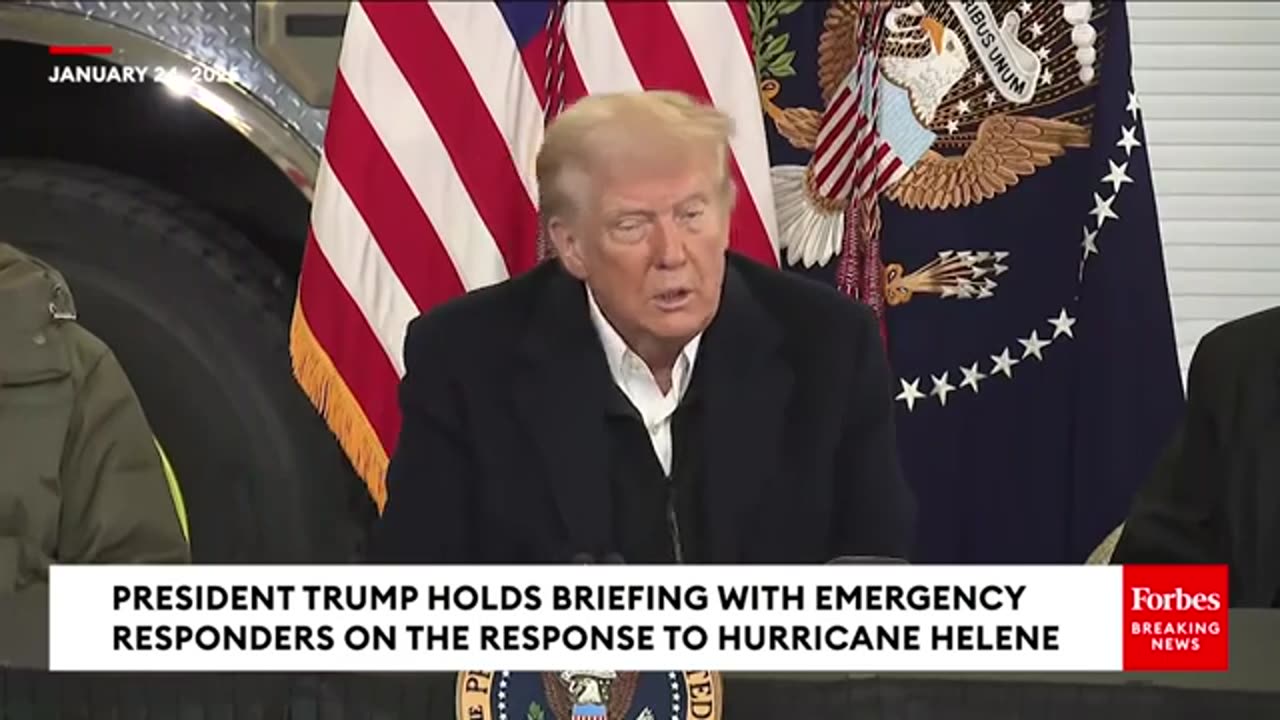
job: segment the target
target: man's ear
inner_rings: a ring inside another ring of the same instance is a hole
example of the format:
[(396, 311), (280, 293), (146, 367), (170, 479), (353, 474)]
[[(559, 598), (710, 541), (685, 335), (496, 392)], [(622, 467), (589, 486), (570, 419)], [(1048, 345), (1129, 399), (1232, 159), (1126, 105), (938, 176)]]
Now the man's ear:
[(572, 227), (561, 218), (552, 216), (547, 223), (547, 232), (557, 257), (568, 272), (575, 277), (581, 280), (586, 278), (586, 268), (582, 255), (581, 241), (575, 233)]

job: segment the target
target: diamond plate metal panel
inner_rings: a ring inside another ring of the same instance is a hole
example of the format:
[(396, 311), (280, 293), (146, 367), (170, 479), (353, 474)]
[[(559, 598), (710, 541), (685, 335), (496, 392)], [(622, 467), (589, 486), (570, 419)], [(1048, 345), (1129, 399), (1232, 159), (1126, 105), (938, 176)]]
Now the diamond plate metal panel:
[(322, 143), (328, 112), (306, 104), (295, 90), (279, 77), (257, 53), (253, 39), (253, 2), (130, 2), (126, 1), (74, 2), (59, 0), (24, 0), (24, 4), (86, 17), (99, 22), (110, 23), (149, 37), (187, 57), (232, 75), (243, 88), (269, 107), (287, 124), (297, 132), (318, 152)]

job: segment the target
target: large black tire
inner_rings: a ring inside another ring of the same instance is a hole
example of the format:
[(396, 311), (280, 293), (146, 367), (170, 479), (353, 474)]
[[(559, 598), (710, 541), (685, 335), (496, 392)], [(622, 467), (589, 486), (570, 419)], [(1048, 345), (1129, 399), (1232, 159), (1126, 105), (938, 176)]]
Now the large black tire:
[(287, 344), (294, 286), (242, 235), (189, 203), (136, 180), (84, 167), (51, 162), (0, 159), (0, 237), (58, 268), (68, 279), (83, 325), (113, 348), (134, 384), (150, 422), (175, 467), (185, 498), (197, 563), (345, 562), (355, 554), (369, 512), (358, 481), (334, 439), (292, 379)]

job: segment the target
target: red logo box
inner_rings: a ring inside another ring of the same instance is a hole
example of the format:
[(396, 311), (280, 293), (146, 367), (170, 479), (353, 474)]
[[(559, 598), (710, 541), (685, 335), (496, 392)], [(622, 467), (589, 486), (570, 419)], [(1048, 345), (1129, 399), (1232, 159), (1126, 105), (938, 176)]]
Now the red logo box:
[(1228, 667), (1229, 634), (1228, 567), (1223, 565), (1159, 566), (1124, 566), (1124, 646), (1123, 669), (1127, 671), (1225, 671)]

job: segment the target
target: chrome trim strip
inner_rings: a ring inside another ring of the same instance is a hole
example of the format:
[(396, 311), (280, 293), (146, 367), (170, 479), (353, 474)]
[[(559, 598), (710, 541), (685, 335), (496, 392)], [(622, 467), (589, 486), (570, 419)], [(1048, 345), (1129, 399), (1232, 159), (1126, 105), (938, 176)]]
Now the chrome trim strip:
[[(152, 39), (121, 27), (80, 15), (0, 2), (0, 40), (13, 40), (44, 45), (110, 45), (116, 52), (105, 60), (139, 66), (188, 67), (197, 65), (215, 75), (215, 69)], [(232, 127), (265, 154), (311, 202), (320, 159), (317, 151), (275, 113), (240, 85), (233, 82), (196, 83), (168, 86), (174, 94), (185, 95)]]

